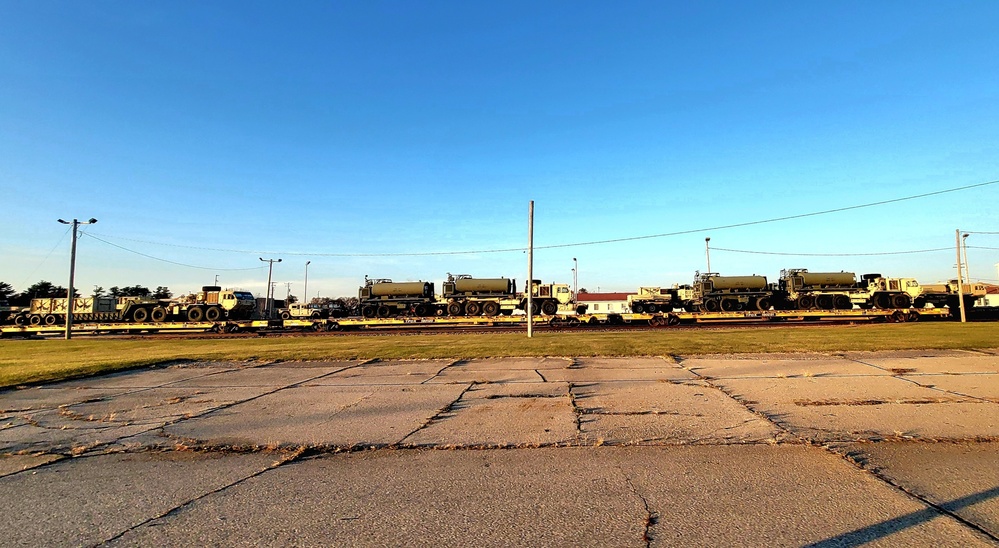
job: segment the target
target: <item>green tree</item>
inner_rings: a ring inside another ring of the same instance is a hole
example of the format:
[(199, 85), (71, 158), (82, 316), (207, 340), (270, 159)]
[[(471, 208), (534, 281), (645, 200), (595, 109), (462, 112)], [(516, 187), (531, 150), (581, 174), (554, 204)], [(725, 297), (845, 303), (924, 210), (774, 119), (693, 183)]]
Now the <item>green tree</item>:
[[(11, 298), (11, 304), (18, 306), (28, 306), (33, 298), (65, 298), (67, 295), (67, 288), (55, 285), (45, 280), (42, 280), (29, 287), (23, 292), (16, 295)], [(74, 288), (74, 297), (80, 297), (79, 291)]]
[(92, 294), (93, 297), (97, 298), (106, 296), (107, 294), (102, 286), (99, 286), (95, 285)]
[(151, 296), (158, 299), (167, 299), (172, 298), (173, 294), (168, 287), (164, 286), (158, 286)]
[(0, 301), (6, 301), (12, 297), (15, 293), (13, 286), (5, 282), (0, 282)]

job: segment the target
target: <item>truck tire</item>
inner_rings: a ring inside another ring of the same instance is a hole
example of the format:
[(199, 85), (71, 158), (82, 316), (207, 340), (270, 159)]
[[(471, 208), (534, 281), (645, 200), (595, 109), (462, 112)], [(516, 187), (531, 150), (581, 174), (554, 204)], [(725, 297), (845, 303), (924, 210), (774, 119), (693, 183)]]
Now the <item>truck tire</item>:
[(223, 315), (221, 307), (213, 306), (209, 307), (205, 310), (205, 319), (212, 322), (220, 320)]
[(151, 310), (150, 315), (151, 321), (156, 322), (162, 322), (166, 320), (167, 315), (167, 311), (162, 307), (156, 307)]
[(138, 308), (133, 312), (132, 317), (135, 322), (141, 323), (146, 322), (149, 318), (149, 310), (144, 308)]
[(197, 307), (192, 307), (187, 310), (187, 319), (191, 322), (200, 322), (204, 316), (204, 312), (201, 308)]

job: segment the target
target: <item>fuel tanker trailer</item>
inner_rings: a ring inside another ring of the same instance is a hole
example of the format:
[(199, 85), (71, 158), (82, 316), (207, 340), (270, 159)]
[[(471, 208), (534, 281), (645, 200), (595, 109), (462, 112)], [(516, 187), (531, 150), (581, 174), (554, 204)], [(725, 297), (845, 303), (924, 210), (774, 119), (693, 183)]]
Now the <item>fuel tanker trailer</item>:
[(690, 297), (682, 303), (687, 311), (704, 311), (711, 312), (745, 310), (767, 310), (771, 307), (774, 292), (768, 284), (765, 276), (754, 275), (744, 276), (722, 276), (716, 273), (701, 273), (697, 272), (695, 278)]
[(370, 318), (378, 317), (383, 318), (401, 315), (429, 316), (443, 313), (443, 309), (437, 306), (432, 282), (415, 281), (411, 282), (394, 282), (390, 279), (370, 279), (365, 276), (365, 285), (359, 288), (359, 306), (363, 317)]
[(519, 302), (516, 298), (516, 281), (508, 278), (474, 278), (469, 275), (453, 275), (449, 273), (447, 279), (444, 283), (441, 298), (445, 303), (447, 314), (452, 316), (467, 315), (472, 316), (482, 314), (488, 316), (494, 316), (500, 314), (511, 314), (518, 306)]
[(862, 290), (854, 272), (810, 272), (805, 268), (782, 270), (779, 284), (779, 294), (780, 308), (806, 310), (814, 308), (828, 310), (853, 308), (853, 297)]

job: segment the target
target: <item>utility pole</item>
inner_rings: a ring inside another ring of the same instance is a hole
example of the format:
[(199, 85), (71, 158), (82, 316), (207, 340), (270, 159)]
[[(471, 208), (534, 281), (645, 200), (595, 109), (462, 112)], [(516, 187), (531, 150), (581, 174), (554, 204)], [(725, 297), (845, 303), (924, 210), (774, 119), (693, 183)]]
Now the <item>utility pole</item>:
[(218, 286), (218, 282), (219, 276), (217, 273), (215, 276), (214, 285), (217, 286)]
[(308, 297), (308, 293), (307, 289), (308, 285), (308, 267), (311, 261), (307, 261), (305, 264), (305, 274), (303, 294), (303, 298), (305, 303), (307, 304), (311, 302)]
[(288, 303), (287, 301), (291, 299), (290, 298), (291, 295), (290, 290), (291, 282), (285, 282), (287, 291), (286, 293), (286, 297), (285, 301), (286, 301), (286, 306), (291, 303)]
[(528, 338), (533, 338), (533, 237), (534, 203), (532, 199), (529, 204), (528, 246), (527, 256), (528, 260), (528, 277), (526, 290), (527, 294), (527, 334)]
[(72, 236), (69, 285), (67, 293), (67, 309), (65, 329), (65, 340), (70, 340), (72, 327), (74, 303), (74, 290), (75, 266), (77, 243), (77, 234), (79, 225), (95, 224), (98, 219), (92, 218), (85, 222), (81, 222), (74, 218), (71, 223), (62, 219), (58, 219), (58, 222), (63, 224), (72, 225)]
[(274, 262), (281, 262), (283, 259), (267, 259), (259, 258), (263, 262), (268, 262), (269, 266), (268, 279), (266, 288), (265, 307), (264, 316), (265, 314), (265, 319), (270, 319), (272, 304), (272, 272)]
[(707, 263), (707, 272), (711, 274), (710, 257), (710, 249), (709, 247), (710, 237), (706, 237), (705, 240), (706, 255)]
[(961, 242), (961, 231), (957, 228), (956, 233), (957, 268), (958, 296), (961, 322), (966, 323), (966, 315), (964, 293), (964, 284), (962, 278), (962, 265)]
[(964, 233), (962, 236), (962, 243), (964, 260), (965, 272), (965, 279), (969, 284), (971, 283), (970, 272), (970, 266), (967, 251), (967, 246), (966, 241), (970, 233)]

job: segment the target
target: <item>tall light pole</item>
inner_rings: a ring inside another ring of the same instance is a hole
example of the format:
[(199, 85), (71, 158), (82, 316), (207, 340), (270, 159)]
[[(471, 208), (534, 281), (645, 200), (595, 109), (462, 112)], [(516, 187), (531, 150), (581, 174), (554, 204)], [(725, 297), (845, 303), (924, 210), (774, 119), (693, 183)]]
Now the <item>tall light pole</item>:
[(305, 274), (303, 294), (304, 301), (307, 305), (309, 303), (307, 287), (308, 285), (308, 267), (311, 261), (307, 261), (305, 264)]
[(527, 294), (527, 334), (528, 338), (533, 338), (533, 241), (534, 219), (534, 202), (532, 199), (529, 204), (528, 243), (527, 255), (528, 263), (528, 278), (525, 290)]
[(957, 295), (959, 304), (961, 323), (966, 322), (966, 317), (964, 293), (964, 284), (962, 278), (962, 260), (960, 231), (958, 228), (956, 232), (957, 277), (958, 286)]
[(79, 225), (95, 224), (98, 219), (92, 218), (85, 222), (81, 222), (74, 218), (72, 223), (58, 218), (58, 222), (63, 224), (72, 225), (72, 238), (69, 283), (67, 294), (67, 309), (65, 329), (65, 339), (70, 340), (71, 336), (74, 302), (74, 290), (75, 268), (77, 241), (77, 234)]
[(573, 269), (573, 297), (574, 303), (577, 298), (578, 290), (578, 262), (576, 257), (573, 257), (574, 266)]
[(962, 236), (962, 244), (964, 257), (965, 273), (965, 279), (970, 285), (970, 267), (967, 252), (967, 246), (966, 241), (970, 233), (964, 233)]
[(271, 304), (272, 288), (272, 284), (271, 284), (273, 264), (276, 262), (281, 262), (283, 259), (267, 259), (259, 258), (263, 262), (268, 262), (269, 264), (268, 280), (266, 288), (265, 309), (265, 318), (270, 319), (272, 303)]
[(710, 237), (706, 237), (705, 240), (706, 255), (707, 265), (707, 272), (711, 274), (710, 257), (710, 249), (709, 247)]

